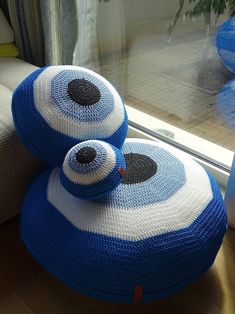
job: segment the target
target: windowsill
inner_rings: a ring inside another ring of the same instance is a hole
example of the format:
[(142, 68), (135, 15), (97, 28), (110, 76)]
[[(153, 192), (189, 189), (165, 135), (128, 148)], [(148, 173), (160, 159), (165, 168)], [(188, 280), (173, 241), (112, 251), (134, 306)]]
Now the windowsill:
[[(197, 136), (173, 126), (145, 113), (126, 105), (130, 124), (129, 125), (129, 129), (128, 136), (153, 140), (161, 140), (182, 150), (189, 155), (211, 173), (216, 179), (221, 188), (225, 190), (227, 186), (230, 171), (225, 169), (231, 169), (233, 157), (233, 152), (220, 146), (205, 140)], [(166, 130), (174, 134), (174, 140), (175, 141), (169, 140), (160, 134), (156, 133), (156, 129)], [(206, 161), (209, 157), (215, 162), (213, 163)], [(223, 168), (216, 166), (217, 162), (223, 165)], [(197, 155), (206, 156), (203, 158), (197, 156)], [(150, 134), (149, 135), (149, 131), (155, 131)], [(178, 141), (178, 145), (173, 142)]]
[(230, 169), (232, 164), (234, 152), (216, 144), (206, 140), (200, 137), (183, 130), (163, 121), (156, 118), (150, 115), (126, 105), (129, 121), (133, 122), (149, 130), (161, 135), (165, 133), (167, 138), (190, 150), (190, 151), (202, 156), (206, 159), (211, 160), (215, 163), (227, 169)]

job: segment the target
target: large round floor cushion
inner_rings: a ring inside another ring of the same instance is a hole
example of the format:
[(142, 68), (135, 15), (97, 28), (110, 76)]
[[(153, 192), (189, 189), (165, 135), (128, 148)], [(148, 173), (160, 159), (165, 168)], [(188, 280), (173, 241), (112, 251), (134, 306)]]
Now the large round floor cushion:
[(132, 302), (136, 300), (149, 301), (163, 298), (183, 288), (203, 274), (213, 263), (222, 241), (227, 225), (225, 209), (219, 188), (213, 178), (197, 163), (182, 153), (173, 150), (169, 151), (167, 146), (156, 142), (133, 139), (127, 139), (122, 149), (126, 162), (126, 172), (120, 185), (106, 197), (93, 201), (81, 200), (68, 193), (60, 183), (60, 169), (48, 170), (36, 179), (27, 193), (23, 207), (21, 225), (21, 236), (32, 255), (55, 276), (80, 292), (100, 299), (127, 302)]
[(98, 74), (90, 70), (76, 66), (69, 66), (51, 66), (38, 69), (29, 76), (18, 86), (13, 95), (12, 106), (12, 110), (15, 126), (18, 134), (23, 143), (37, 156), (52, 166), (60, 166), (63, 162), (65, 156), (69, 149), (82, 141), (94, 139), (106, 141), (120, 149), (126, 137), (128, 125), (127, 115), (121, 98), (113, 86), (104, 78)]

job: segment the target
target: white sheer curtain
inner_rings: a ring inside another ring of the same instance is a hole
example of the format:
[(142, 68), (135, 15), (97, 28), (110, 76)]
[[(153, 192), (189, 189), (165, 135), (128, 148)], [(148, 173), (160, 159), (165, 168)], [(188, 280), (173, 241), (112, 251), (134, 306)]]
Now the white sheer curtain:
[(79, 31), (78, 38), (74, 53), (74, 58), (73, 63), (76, 65), (80, 65), (89, 68), (98, 72), (109, 80), (118, 90), (123, 96), (125, 95), (126, 77), (125, 38), (125, 19), (123, 5), (123, 0), (108, 0), (101, 1), (95, 0), (77, 0), (77, 13), (79, 24)]
[(74, 57), (73, 64), (84, 66), (93, 69), (98, 67), (100, 63), (99, 60), (99, 54), (97, 34), (97, 24), (98, 6), (99, 2), (96, 0), (77, 0), (77, 7), (78, 13), (77, 13), (79, 25), (77, 26), (79, 27), (78, 38), (74, 53)]

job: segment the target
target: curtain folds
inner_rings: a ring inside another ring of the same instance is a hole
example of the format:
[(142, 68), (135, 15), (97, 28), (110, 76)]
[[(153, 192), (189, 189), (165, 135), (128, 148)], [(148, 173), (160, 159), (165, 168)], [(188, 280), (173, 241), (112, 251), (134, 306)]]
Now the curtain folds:
[(38, 0), (7, 0), (10, 19), (15, 36), (16, 45), (19, 49), (21, 58), (29, 62), (38, 66), (42, 66), (44, 63), (44, 42), (42, 29), (41, 25), (41, 21), (40, 6)]
[(44, 35), (45, 49), (45, 64), (73, 64), (73, 56), (75, 45), (77, 41), (78, 32), (77, 13), (77, 7), (76, 0), (40, 0), (41, 13), (42, 17), (42, 26)]
[(77, 17), (76, 0), (7, 0), (9, 16), (15, 35), (15, 40), (20, 52), (20, 57), (26, 61), (34, 64), (38, 66), (43, 66), (46, 64), (72, 64), (74, 48), (77, 40), (77, 33), (78, 29), (77, 24)]
[(98, 43), (97, 29), (98, 7), (99, 2), (95, 0), (77, 0), (77, 10), (79, 25), (78, 29), (79, 29), (78, 37), (74, 52), (73, 64), (80, 65), (99, 72), (101, 71), (100, 64), (99, 41)]

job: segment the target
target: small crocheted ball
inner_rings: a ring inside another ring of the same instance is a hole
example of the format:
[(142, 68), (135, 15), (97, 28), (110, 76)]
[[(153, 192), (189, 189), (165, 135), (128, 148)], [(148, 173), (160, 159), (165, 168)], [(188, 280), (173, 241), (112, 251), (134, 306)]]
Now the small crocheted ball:
[(216, 99), (216, 108), (218, 112), (228, 126), (235, 130), (235, 79), (228, 81), (222, 88)]
[(225, 22), (219, 29), (216, 36), (216, 44), (218, 53), (223, 63), (231, 72), (235, 73), (235, 18), (231, 18)]
[(12, 105), (13, 118), (17, 132), (23, 143), (37, 156), (52, 166), (61, 166), (65, 156), (71, 147), (83, 141), (93, 139), (98, 140), (102, 140), (115, 146), (121, 148), (127, 134), (128, 122), (127, 115), (122, 101), (119, 95), (115, 89), (106, 79), (94, 72), (84, 68), (76, 66), (49, 66), (35, 71), (20, 84), (15, 91), (13, 96)]
[(75, 146), (67, 153), (60, 174), (60, 179), (62, 184), (67, 191), (76, 196), (83, 199), (97, 199), (111, 192), (120, 184), (126, 168), (124, 157), (119, 149), (102, 141), (90, 140), (91, 141), (86, 141)]
[(201, 276), (213, 263), (222, 242), (227, 226), (226, 212), (220, 190), (214, 179), (197, 163), (183, 153), (160, 143), (135, 139), (127, 139), (122, 148), (126, 163), (126, 170), (122, 181), (115, 190), (98, 200), (82, 200), (70, 194), (60, 182), (60, 169), (48, 170), (39, 176), (31, 186), (26, 196), (22, 211), (21, 232), (22, 239), (34, 257), (47, 269), (60, 279), (81, 293), (107, 300), (126, 302), (151, 301), (164, 298), (185, 287)]

